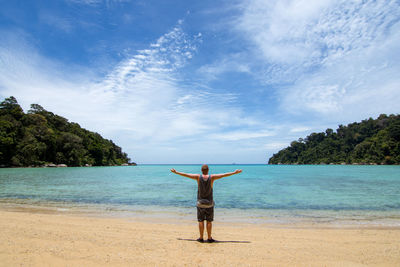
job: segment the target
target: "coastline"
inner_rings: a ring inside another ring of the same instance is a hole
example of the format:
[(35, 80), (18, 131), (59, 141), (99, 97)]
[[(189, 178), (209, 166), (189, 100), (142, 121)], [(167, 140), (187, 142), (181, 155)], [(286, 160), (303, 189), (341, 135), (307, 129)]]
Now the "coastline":
[[(377, 211), (355, 210), (345, 211), (323, 210), (276, 210), (224, 208), (216, 207), (215, 219), (221, 223), (232, 224), (230, 223), (257, 225), (267, 225), (275, 227), (312, 227), (343, 228), (400, 228), (400, 211)], [(68, 202), (48, 201), (25, 199), (0, 199), (0, 211), (37, 213), (40, 214), (52, 214), (109, 218), (122, 218), (127, 219), (148, 221), (158, 220), (169, 221), (173, 223), (180, 222), (190, 222), (196, 220), (196, 211), (195, 206), (191, 207), (185, 207), (125, 205), (100, 204)]]
[[(221, 223), (232, 224), (267, 225), (271, 227), (298, 227), (355, 228), (400, 228), (400, 211), (374, 211), (358, 210), (344, 211), (322, 210), (277, 210), (224, 208), (216, 207), (215, 219)], [(23, 199), (0, 199), (0, 211), (66, 215), (103, 218), (108, 218), (138, 220), (148, 222), (159, 220), (175, 223), (196, 221), (196, 211), (195, 206), (191, 207), (184, 207), (125, 205), (118, 205), (86, 203), (64, 202)]]
[[(362, 163), (311, 163), (307, 164), (291, 163), (238, 163), (225, 163), (207, 164), (210, 166), (400, 166), (400, 164), (370, 163), (360, 162)], [(83, 167), (87, 168), (92, 167), (116, 167), (139, 166), (190, 166), (197, 165), (201, 166), (201, 163), (195, 163), (181, 164), (183, 163), (171, 164), (143, 163), (139, 164), (134, 162), (132, 163), (126, 163), (118, 165), (95, 165), (71, 166), (64, 164), (48, 164), (35, 166), (31, 165), (23, 166), (0, 166), (0, 169), (7, 169), (30, 168), (78, 168)]]
[(130, 265), (153, 266), (175, 266), (179, 265), (212, 266), (217, 265), (226, 266), (257, 265), (336, 266), (375, 265), (396, 266), (400, 260), (400, 251), (398, 241), (400, 237), (400, 227), (355, 226), (349, 227), (328, 227), (324, 224), (302, 225), (262, 224), (214, 221), (213, 238), (225, 242), (210, 244), (202, 244), (185, 240), (198, 238), (197, 222), (193, 219), (189, 220), (140, 217), (116, 217), (98, 216), (83, 212), (65, 212), (54, 210), (30, 210), (8, 211), (0, 206), (0, 261), (2, 266), (28, 265), (33, 266), (102, 266), (109, 265), (126, 266)]

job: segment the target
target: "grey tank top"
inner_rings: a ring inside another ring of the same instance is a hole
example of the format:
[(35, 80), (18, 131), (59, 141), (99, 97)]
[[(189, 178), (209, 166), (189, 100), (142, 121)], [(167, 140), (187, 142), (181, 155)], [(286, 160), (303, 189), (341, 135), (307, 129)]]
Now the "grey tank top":
[(213, 189), (211, 186), (211, 174), (206, 181), (203, 177), (203, 175), (200, 175), (198, 185), (198, 195), (197, 197), (198, 201), (205, 202), (203, 203), (208, 203), (212, 204), (213, 202)]

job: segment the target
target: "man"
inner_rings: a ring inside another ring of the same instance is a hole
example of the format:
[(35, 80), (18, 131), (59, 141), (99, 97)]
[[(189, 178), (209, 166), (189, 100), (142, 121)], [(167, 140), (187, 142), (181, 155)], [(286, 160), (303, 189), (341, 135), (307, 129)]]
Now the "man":
[(203, 235), (204, 237), (204, 220), (208, 221), (207, 222), (207, 226), (208, 242), (211, 243), (216, 241), (211, 237), (212, 227), (212, 223), (214, 216), (213, 186), (214, 181), (218, 179), (240, 173), (243, 171), (241, 170), (236, 170), (233, 172), (218, 174), (208, 175), (209, 170), (208, 165), (203, 165), (201, 169), (202, 174), (190, 174), (176, 171), (175, 169), (171, 169), (171, 172), (192, 179), (196, 180), (198, 184), (197, 209), (197, 218), (199, 223), (199, 227), (200, 237), (196, 240), (199, 242), (204, 242)]

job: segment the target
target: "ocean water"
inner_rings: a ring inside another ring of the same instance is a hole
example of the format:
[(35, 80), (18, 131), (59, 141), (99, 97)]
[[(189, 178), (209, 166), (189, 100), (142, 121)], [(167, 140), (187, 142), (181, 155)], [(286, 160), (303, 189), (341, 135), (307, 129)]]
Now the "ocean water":
[[(312, 221), (332, 221), (383, 222), (400, 225), (400, 166), (365, 166), (309, 165), (304, 166), (268, 165), (210, 165), (210, 173), (219, 173), (242, 169), (243, 173), (217, 180), (214, 184), (214, 199), (216, 203), (216, 219), (227, 220), (234, 219), (248, 221), (288, 221), (308, 219)], [(195, 208), (197, 185), (195, 181), (169, 172), (171, 168), (190, 173), (199, 173), (201, 165), (139, 165), (141, 166), (73, 168), (26, 168), (0, 169), (0, 203), (7, 204), (14, 203), (18, 204), (49, 205), (61, 207), (65, 209), (82, 206), (100, 207), (104, 210), (118, 211), (128, 213), (158, 213), (167, 212), (172, 216), (195, 216)]]

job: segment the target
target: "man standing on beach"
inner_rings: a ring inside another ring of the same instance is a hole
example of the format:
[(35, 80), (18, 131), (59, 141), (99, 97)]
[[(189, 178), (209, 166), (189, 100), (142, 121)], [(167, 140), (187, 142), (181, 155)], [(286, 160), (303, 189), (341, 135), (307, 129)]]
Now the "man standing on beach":
[(203, 165), (201, 169), (202, 174), (190, 174), (176, 171), (175, 169), (171, 169), (171, 172), (192, 179), (196, 180), (198, 184), (197, 209), (197, 218), (199, 223), (199, 227), (200, 237), (196, 240), (199, 242), (204, 242), (203, 236), (204, 234), (204, 220), (208, 221), (207, 222), (207, 226), (208, 242), (211, 243), (216, 241), (211, 237), (212, 227), (212, 223), (214, 216), (213, 186), (214, 181), (218, 179), (240, 173), (243, 171), (241, 170), (236, 170), (233, 172), (218, 174), (208, 175), (209, 170), (208, 165)]

